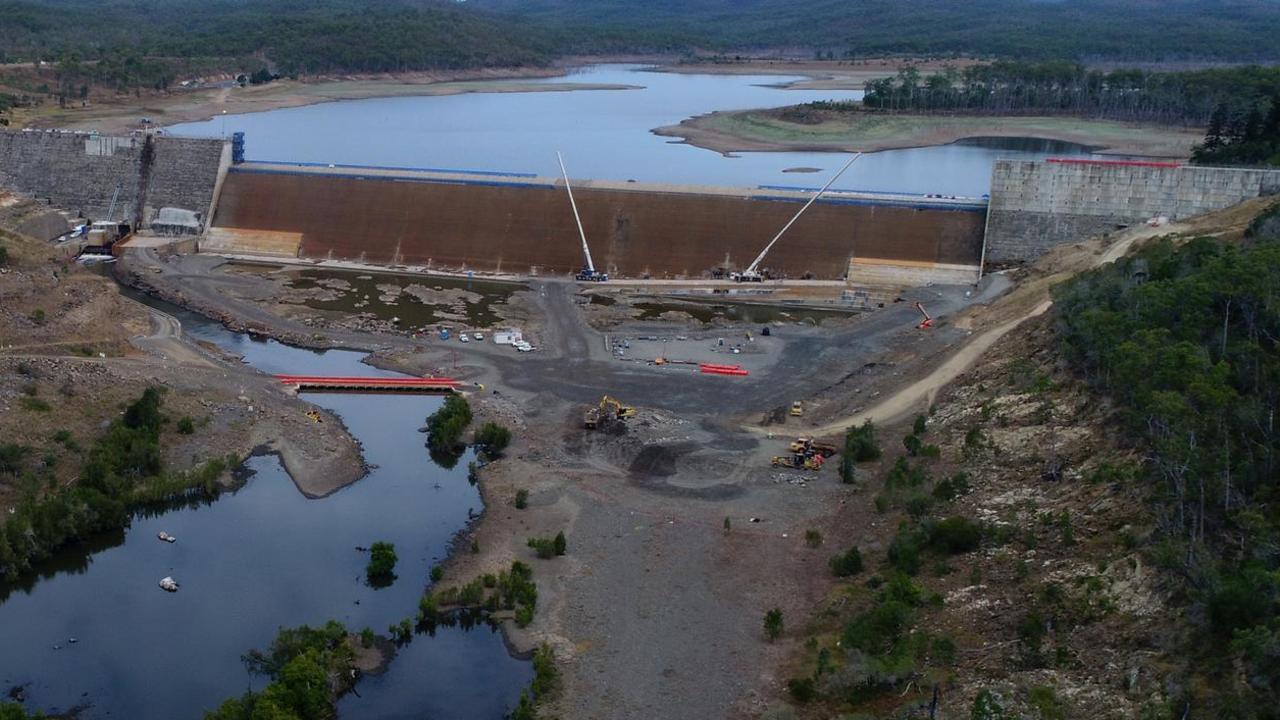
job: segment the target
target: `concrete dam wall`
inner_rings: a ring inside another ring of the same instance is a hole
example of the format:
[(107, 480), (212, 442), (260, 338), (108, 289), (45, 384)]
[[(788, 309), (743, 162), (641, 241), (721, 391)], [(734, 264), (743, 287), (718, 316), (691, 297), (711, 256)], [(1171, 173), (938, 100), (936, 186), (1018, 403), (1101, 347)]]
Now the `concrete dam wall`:
[(1054, 245), (1077, 241), (1160, 216), (1174, 220), (1222, 209), (1251, 198), (1280, 192), (1280, 171), (1186, 166), (1171, 163), (1059, 160), (1033, 162), (1005, 160), (995, 163), (990, 198), (986, 258), (995, 262), (1020, 262), (1034, 259)]
[[(251, 163), (231, 168), (224, 181), (214, 221), (212, 244), (230, 252), (262, 248), (265, 254), (296, 254), (301, 257), (512, 272), (567, 273), (582, 267), (580, 242), (565, 189), (561, 181), (533, 176), (344, 168), (307, 168)], [(622, 276), (701, 277), (719, 265), (743, 269), (810, 195), (787, 189), (739, 189), (649, 185), (600, 181), (574, 182), (574, 192), (597, 268)], [(841, 193), (816, 202), (770, 253), (763, 266), (784, 277), (844, 278), (852, 258), (901, 261), (924, 268), (978, 265), (986, 207), (980, 202), (894, 196), (890, 198)]]
[(83, 133), (40, 131), (0, 131), (0, 185), (48, 203), (53, 207), (88, 218), (105, 220), (116, 195), (115, 218), (137, 223), (148, 221), (160, 207), (178, 207), (207, 215), (212, 204), (220, 166), (230, 160), (223, 140), (184, 139), (156, 136), (109, 137)]

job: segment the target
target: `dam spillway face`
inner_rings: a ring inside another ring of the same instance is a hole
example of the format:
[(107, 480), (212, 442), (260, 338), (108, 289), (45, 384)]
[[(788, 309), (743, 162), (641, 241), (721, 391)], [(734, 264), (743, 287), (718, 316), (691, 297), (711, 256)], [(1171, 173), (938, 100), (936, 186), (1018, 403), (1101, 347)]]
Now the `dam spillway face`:
[[(302, 168), (251, 163), (234, 167), (225, 178), (213, 223), (214, 232), (237, 238), (243, 249), (251, 249), (257, 235), (279, 251), (281, 237), (295, 237), (298, 257), (522, 273), (569, 273), (582, 266), (580, 243), (563, 184), (556, 180), (515, 175), (377, 171), (351, 168)], [(573, 185), (583, 224), (598, 267), (622, 276), (700, 277), (723, 265), (743, 269), (810, 196), (806, 192), (764, 188), (705, 188), (591, 181)], [(843, 278), (853, 258), (901, 261), (911, 265), (977, 265), (980, 256), (986, 202), (843, 194), (818, 201), (790, 230), (764, 263), (774, 274), (788, 277)]]

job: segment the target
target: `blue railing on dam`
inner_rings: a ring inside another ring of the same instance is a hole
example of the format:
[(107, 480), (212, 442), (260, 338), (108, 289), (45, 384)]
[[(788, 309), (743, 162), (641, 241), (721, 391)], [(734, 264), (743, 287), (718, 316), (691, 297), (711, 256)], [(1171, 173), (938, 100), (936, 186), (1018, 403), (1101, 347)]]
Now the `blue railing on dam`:
[[(509, 181), (435, 177), (425, 176), (420, 177), (409, 175), (381, 175), (340, 172), (312, 173), (279, 168), (262, 168), (241, 166), (230, 167), (228, 172), (247, 174), (276, 175), (301, 175), (317, 177), (395, 182), (429, 183), (474, 186), (508, 187), (527, 188), (554, 189), (554, 184)], [(513, 174), (507, 177), (521, 177)], [(327, 164), (318, 167), (328, 168)]]
[[(927, 210), (982, 211), (987, 209), (987, 203), (982, 201), (959, 201), (942, 198), (934, 199), (931, 203), (925, 195), (919, 200), (896, 199), (890, 196), (880, 197), (853, 198), (825, 196), (817, 201), (818, 204), (873, 206), (888, 206)], [(753, 200), (776, 201), (798, 203), (806, 202), (808, 198), (758, 194), (749, 196)]]
[(248, 162), (259, 164), (322, 168), (361, 169), (391, 171), (428, 172), (486, 176), (522, 178), (534, 178), (538, 176), (534, 173), (529, 173), (477, 170), (421, 167), (361, 165), (334, 163), (302, 162), (296, 161), (280, 161), (255, 159)]

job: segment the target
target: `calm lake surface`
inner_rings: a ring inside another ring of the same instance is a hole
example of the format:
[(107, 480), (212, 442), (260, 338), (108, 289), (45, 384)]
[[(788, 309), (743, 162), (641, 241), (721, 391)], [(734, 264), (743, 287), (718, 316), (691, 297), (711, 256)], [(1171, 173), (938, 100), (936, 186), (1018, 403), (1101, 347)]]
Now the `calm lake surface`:
[[(819, 187), (842, 163), (835, 153), (743, 153), (731, 158), (652, 134), (650, 130), (713, 111), (773, 107), (814, 101), (860, 99), (862, 91), (788, 90), (773, 86), (803, 78), (771, 75), (696, 75), (650, 72), (638, 65), (604, 65), (585, 68), (567, 77), (528, 81), (535, 83), (570, 82), (643, 86), (639, 89), (473, 94), (341, 101), (306, 107), (220, 117), (209, 121), (172, 126), (174, 135), (217, 137), (237, 131), (246, 132), (246, 156), (252, 160), (477, 170), (559, 175), (555, 152), (564, 151), (570, 177), (708, 185)], [(994, 140), (866, 154), (834, 186), (840, 189), (980, 196), (989, 191), (991, 165), (996, 158), (1034, 158), (1090, 155), (1089, 148), (1073, 144)], [(785, 168), (820, 167), (822, 173), (784, 173)]]
[[(0, 672), (0, 690), (25, 685), (30, 710), (62, 711), (87, 704), (86, 718), (197, 718), (227, 698), (264, 685), (264, 678), (248, 675), (240, 659), (251, 648), (266, 648), (280, 627), (340, 620), (353, 632), (367, 626), (384, 635), (389, 624), (413, 617), (431, 566), (446, 556), (449, 540), (483, 504), (466, 477), (467, 456), (449, 471), (431, 462), (418, 429), (442, 399), (428, 396), (313, 394), (307, 398), (337, 413), (362, 445), (367, 463), (378, 466), (366, 478), (322, 500), (308, 500), (299, 493), (274, 456), (250, 459), (253, 475), (242, 488), (208, 505), (137, 519), (127, 532), (67, 551), (50, 563), (44, 577), (20, 587), (0, 587)], [(470, 630), (440, 626), (434, 637), (415, 636), (382, 676), (366, 678), (338, 705), (342, 718), (503, 718), (533, 674), (528, 663), (510, 658), (500, 634), (483, 624)], [(358, 362), (364, 354), (347, 351), (310, 352), (229, 332), (193, 314), (177, 311), (188, 333), (238, 352), (262, 371), (390, 375)], [(374, 590), (362, 579), (367, 555), (356, 550), (380, 539), (396, 543), (398, 580), (390, 587)], [(156, 582), (170, 574), (182, 585), (177, 594), (161, 592)], [(179, 538), (173, 545), (156, 539), (162, 529)]]

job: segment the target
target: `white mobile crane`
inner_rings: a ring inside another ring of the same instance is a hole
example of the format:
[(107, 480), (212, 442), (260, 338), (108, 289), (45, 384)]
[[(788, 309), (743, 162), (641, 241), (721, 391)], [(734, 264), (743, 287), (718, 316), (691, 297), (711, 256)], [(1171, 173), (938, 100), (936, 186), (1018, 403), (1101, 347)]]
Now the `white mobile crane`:
[(730, 273), (730, 279), (736, 282), (762, 282), (765, 276), (759, 269), (760, 264), (774, 245), (781, 237), (811, 205), (819, 199), (831, 186), (863, 153), (854, 153), (852, 158), (792, 217), (764, 248), (751, 264), (743, 272)]
[(583, 227), (573, 195), (570, 183), (561, 153), (557, 151), (557, 158), (560, 166), (573, 213), (581, 239), (585, 262), (585, 266), (574, 276), (577, 281), (597, 282), (603, 282), (608, 280), (608, 273), (596, 272)]

